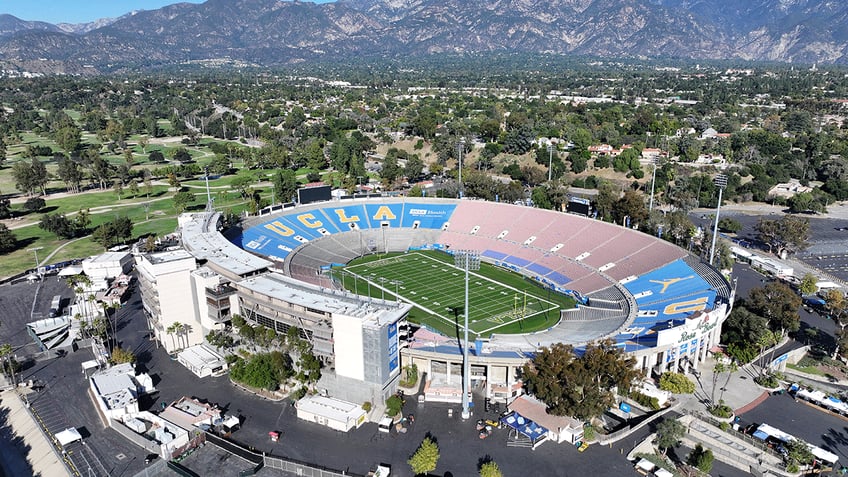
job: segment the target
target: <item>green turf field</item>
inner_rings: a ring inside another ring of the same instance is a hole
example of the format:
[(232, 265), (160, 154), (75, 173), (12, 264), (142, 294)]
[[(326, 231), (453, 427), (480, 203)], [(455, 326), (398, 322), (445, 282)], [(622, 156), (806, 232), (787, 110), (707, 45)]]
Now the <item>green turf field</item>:
[[(426, 325), (449, 336), (457, 336), (464, 328), (464, 311), (465, 270), (454, 267), (453, 258), (446, 253), (430, 251), (416, 251), (401, 254), (375, 255), (354, 261), (343, 269), (334, 271), (335, 277), (344, 281), (345, 287), (359, 294), (392, 299), (396, 292), (400, 299), (417, 307), (410, 314), (410, 321)], [(479, 271), (469, 272), (469, 334), (473, 337), (488, 337), (493, 333), (527, 333), (548, 328), (558, 322), (561, 308), (574, 306), (573, 299), (552, 292), (517, 274), (483, 263)]]

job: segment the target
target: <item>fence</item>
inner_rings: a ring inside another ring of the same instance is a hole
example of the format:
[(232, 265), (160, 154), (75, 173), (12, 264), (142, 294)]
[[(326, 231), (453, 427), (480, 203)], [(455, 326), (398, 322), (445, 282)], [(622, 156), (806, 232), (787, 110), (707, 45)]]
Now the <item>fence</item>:
[(162, 475), (166, 475), (166, 469), (168, 466), (168, 461), (161, 459), (157, 459), (151, 463), (146, 465), (145, 468), (132, 477), (158, 477)]
[(624, 438), (659, 418), (664, 415), (680, 406), (680, 402), (678, 402), (673, 405), (655, 413), (638, 424), (632, 427), (628, 427), (612, 433), (598, 437), (598, 443), (602, 445), (606, 445), (614, 443)]
[(160, 454), (161, 450), (159, 445), (137, 433), (122, 423), (113, 419), (109, 419), (109, 427), (113, 429), (126, 439), (127, 439), (150, 453), (158, 455)]
[(207, 431), (206, 435), (207, 441), (216, 445), (225, 450), (256, 464), (258, 465), (253, 469), (244, 471), (239, 475), (253, 475), (247, 472), (258, 472), (263, 466), (292, 473), (299, 476), (308, 477), (365, 477), (359, 474), (328, 468), (322, 466), (310, 464), (292, 459), (286, 459), (265, 454), (258, 454), (231, 440), (226, 439)]

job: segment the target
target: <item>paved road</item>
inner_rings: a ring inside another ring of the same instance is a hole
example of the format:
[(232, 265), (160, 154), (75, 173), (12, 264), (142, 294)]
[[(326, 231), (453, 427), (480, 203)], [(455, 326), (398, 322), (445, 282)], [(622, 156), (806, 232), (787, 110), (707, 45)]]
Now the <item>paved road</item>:
[(811, 444), (828, 450), (839, 456), (840, 462), (844, 464), (848, 463), (848, 419), (821, 411), (802, 402), (797, 402), (788, 394), (777, 396), (771, 396), (764, 402), (752, 410), (745, 413), (741, 416), (743, 426), (753, 423), (761, 424), (765, 423), (806, 441)]

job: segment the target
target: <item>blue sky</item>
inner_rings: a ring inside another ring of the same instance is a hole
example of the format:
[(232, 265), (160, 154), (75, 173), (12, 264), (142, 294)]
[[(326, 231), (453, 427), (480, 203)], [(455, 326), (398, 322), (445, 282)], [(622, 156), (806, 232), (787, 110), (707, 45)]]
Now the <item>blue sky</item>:
[[(202, 3), (206, 0), (0, 0), (0, 13), (7, 13), (24, 20), (37, 21), (43, 21), (51, 23), (83, 23), (106, 17), (117, 17), (135, 10), (152, 10), (171, 4), (183, 2), (192, 3)], [(329, 0), (319, 0), (315, 3), (324, 3)]]

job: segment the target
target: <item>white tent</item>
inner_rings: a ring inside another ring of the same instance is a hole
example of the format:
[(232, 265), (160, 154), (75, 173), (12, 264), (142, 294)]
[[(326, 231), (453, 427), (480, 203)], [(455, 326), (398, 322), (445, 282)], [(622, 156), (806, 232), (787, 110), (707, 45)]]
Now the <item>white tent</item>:
[(72, 427), (60, 432), (55, 435), (55, 437), (63, 447), (73, 442), (82, 440), (82, 436), (77, 429)]
[(77, 275), (82, 274), (83, 270), (82, 266), (75, 265), (69, 266), (62, 269), (58, 274), (59, 277), (65, 277)]

